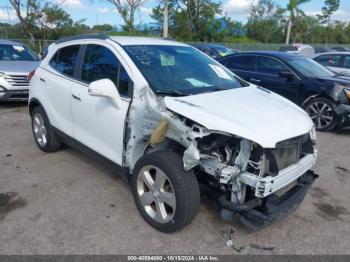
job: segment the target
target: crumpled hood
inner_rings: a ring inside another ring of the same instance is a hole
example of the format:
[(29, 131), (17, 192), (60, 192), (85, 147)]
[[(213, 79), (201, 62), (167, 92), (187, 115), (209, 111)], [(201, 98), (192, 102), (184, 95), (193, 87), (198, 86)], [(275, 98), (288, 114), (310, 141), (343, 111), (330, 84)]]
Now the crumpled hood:
[(8, 74), (11, 73), (20, 73), (27, 74), (38, 67), (40, 65), (40, 61), (8, 61), (0, 60), (0, 72), (4, 72)]
[(233, 89), (183, 97), (165, 97), (164, 100), (168, 109), (186, 117), (202, 125), (208, 129), (230, 133), (253, 141), (265, 148), (274, 148), (278, 142), (308, 133), (313, 128), (313, 123), (307, 114), (300, 108), (286, 99), (276, 94), (261, 88), (254, 86), (249, 87)]

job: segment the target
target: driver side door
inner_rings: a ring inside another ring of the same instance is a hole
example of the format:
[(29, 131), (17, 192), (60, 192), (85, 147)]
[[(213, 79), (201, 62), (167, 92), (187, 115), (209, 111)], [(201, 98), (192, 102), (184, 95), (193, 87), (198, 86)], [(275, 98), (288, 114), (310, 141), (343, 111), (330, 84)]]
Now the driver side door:
[[(81, 64), (77, 74), (78, 81), (73, 84), (72, 91), (72, 108), (74, 124), (74, 138), (81, 143), (107, 158), (122, 166), (125, 126), (125, 122), (131, 99), (132, 85), (129, 75), (117, 57), (116, 51), (111, 47), (94, 44), (86, 45), (82, 52), (82, 56), (80, 60)], [(88, 91), (90, 83), (102, 79), (110, 79), (118, 90), (121, 98), (117, 106), (112, 98), (93, 96), (89, 95)]]
[[(265, 56), (256, 56), (255, 72), (251, 76), (250, 81), (255, 84), (259, 85), (288, 99), (297, 104), (299, 104), (300, 91), (301, 87), (301, 82), (290, 69), (279, 61), (277, 59)], [(286, 72), (290, 73), (293, 77), (289, 78), (281, 77), (279, 72)]]

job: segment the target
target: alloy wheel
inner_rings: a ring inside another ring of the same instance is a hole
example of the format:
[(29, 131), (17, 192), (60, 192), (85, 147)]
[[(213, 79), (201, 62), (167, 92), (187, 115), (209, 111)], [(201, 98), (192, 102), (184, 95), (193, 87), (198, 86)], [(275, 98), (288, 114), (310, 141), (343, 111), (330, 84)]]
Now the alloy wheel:
[(147, 165), (142, 168), (138, 174), (137, 181), (137, 191), (140, 202), (147, 214), (153, 219), (159, 223), (166, 223), (172, 220), (174, 216), (176, 208), (176, 199), (174, 190), (172, 185), (169, 179), (163, 171), (157, 167), (152, 165)]
[(321, 102), (314, 102), (309, 105), (306, 109), (306, 111), (310, 117), (313, 121), (317, 129), (326, 129), (332, 123), (334, 118), (334, 114), (333, 110), (327, 103)]
[(35, 138), (40, 146), (43, 147), (45, 147), (47, 143), (47, 131), (46, 129), (44, 120), (41, 114), (37, 113), (33, 116), (33, 127)]

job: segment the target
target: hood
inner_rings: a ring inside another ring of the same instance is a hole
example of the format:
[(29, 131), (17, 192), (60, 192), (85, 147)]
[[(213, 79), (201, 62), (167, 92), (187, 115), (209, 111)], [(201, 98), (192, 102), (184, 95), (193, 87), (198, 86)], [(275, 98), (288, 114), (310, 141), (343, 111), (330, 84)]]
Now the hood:
[(335, 75), (335, 76), (319, 78), (316, 78), (320, 81), (325, 82), (336, 83), (341, 84), (345, 86), (350, 86), (350, 77), (339, 75)]
[(7, 74), (13, 73), (17, 74), (18, 73), (22, 73), (27, 74), (38, 67), (40, 65), (40, 61), (8, 61), (0, 60), (0, 72), (3, 72)]
[(168, 109), (192, 120), (202, 125), (208, 129), (229, 133), (248, 139), (257, 143), (265, 148), (274, 148), (278, 142), (308, 133), (313, 128), (313, 123), (307, 114), (300, 108), (286, 99), (276, 94), (261, 88), (254, 86), (249, 87), (233, 89), (222, 91), (182, 97), (165, 97), (164, 100)]

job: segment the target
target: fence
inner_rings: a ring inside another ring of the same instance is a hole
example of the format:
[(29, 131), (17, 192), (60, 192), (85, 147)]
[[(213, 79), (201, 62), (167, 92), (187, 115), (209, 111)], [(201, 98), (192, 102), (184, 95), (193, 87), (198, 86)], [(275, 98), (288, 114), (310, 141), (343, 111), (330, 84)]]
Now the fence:
[[(270, 43), (216, 43), (219, 44), (223, 44), (237, 50), (242, 51), (276, 51), (284, 44)], [(41, 52), (44, 49), (51, 44), (55, 42), (55, 40), (36, 40), (34, 44), (32, 44), (29, 40), (25, 39), (11, 39), (25, 44), (37, 52)], [(327, 48), (336, 47), (344, 47), (348, 49), (350, 49), (350, 44), (312, 44), (312, 46), (323, 47), (329, 47)]]

